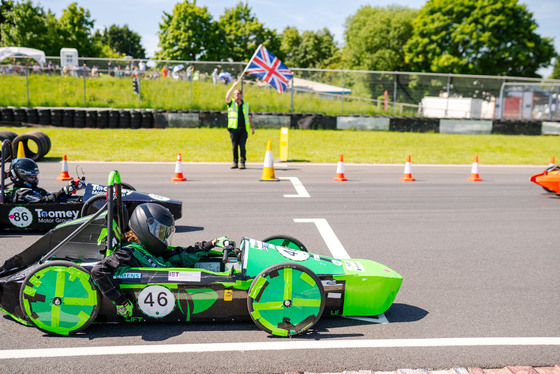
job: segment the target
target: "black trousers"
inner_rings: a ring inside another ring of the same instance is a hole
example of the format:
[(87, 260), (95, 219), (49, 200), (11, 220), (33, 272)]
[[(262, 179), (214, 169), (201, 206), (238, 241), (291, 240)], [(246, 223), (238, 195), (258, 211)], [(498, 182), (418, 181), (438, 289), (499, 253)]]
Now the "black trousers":
[(237, 164), (238, 162), (245, 163), (246, 159), (246, 143), (248, 136), (247, 132), (236, 130), (230, 129), (230, 138), (232, 143), (233, 157), (233, 162)]

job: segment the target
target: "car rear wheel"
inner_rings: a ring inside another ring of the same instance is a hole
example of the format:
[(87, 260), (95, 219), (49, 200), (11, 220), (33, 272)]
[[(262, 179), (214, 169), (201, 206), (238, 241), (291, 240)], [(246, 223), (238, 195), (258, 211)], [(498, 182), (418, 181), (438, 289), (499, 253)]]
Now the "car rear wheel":
[(75, 334), (86, 329), (95, 319), (101, 306), (101, 294), (95, 286), (88, 272), (80, 266), (67, 261), (51, 261), (43, 264), (34, 269), (26, 278), (20, 292), (20, 303), (22, 311), (28, 320), (39, 329), (50, 334), (65, 335)]
[(264, 269), (254, 280), (249, 290), (247, 303), (251, 318), (260, 329), (276, 336), (291, 336), (300, 334), (312, 328), (319, 320), (323, 312), (325, 305), (324, 289), (320, 280), (313, 272), (304, 266), (294, 263), (279, 263)]
[(290, 236), (284, 235), (275, 235), (265, 238), (263, 242), (284, 247), (298, 250), (308, 252), (307, 248), (305, 246), (302, 242), (297, 239)]
[[(85, 201), (80, 213), (80, 217), (82, 217), (93, 214), (100, 210), (106, 202), (106, 194), (99, 194), (92, 197)], [(121, 183), (122, 188), (127, 190), (136, 191), (133, 186), (126, 183)]]

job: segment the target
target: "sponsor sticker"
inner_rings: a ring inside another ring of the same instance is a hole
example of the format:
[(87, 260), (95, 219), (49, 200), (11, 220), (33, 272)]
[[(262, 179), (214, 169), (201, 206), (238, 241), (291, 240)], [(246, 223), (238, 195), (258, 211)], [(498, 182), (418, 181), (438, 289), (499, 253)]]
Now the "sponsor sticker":
[(201, 272), (197, 271), (169, 271), (168, 275), (168, 279), (169, 281), (180, 282), (200, 282), (201, 278)]
[(161, 196), (153, 194), (148, 194), (152, 199), (160, 201), (169, 201), (170, 199), (166, 197)]
[(303, 261), (307, 260), (310, 256), (309, 253), (303, 251), (291, 249), (278, 246), (280, 247), (276, 247), (277, 251), (282, 255), (287, 258), (294, 261)]
[(360, 262), (356, 261), (344, 261), (346, 267), (350, 270), (359, 271), (363, 271), (365, 270), (363, 266)]
[(113, 276), (114, 279), (141, 279), (141, 273), (126, 273), (122, 274)]
[(33, 221), (33, 216), (31, 212), (26, 207), (21, 206), (12, 208), (10, 211), (9, 214), (9, 220), (15, 227), (23, 228), (27, 227), (31, 225)]

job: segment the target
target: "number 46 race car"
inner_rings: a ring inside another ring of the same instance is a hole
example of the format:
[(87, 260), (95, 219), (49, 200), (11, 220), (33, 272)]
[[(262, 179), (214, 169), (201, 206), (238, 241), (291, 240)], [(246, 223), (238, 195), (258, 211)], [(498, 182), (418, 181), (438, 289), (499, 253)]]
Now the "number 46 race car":
[(262, 330), (275, 336), (293, 336), (310, 330), (323, 315), (354, 316), (374, 316), (383, 313), (391, 306), (402, 283), (402, 277), (390, 268), (370, 260), (358, 259), (337, 259), (310, 253), (298, 240), (285, 236), (277, 236), (261, 241), (243, 237), (238, 247), (203, 258), (192, 268), (123, 268), (115, 274), (121, 288), (134, 305), (133, 316), (125, 319), (117, 314), (115, 305), (103, 297), (91, 279), (90, 272), (94, 265), (103, 258), (107, 250), (120, 243), (120, 233), (127, 229), (122, 206), (120, 179), (116, 171), (110, 176), (108, 202), (95, 214), (59, 225), (22, 252), (6, 261), (0, 269), (0, 309), (22, 324), (34, 326), (50, 334), (67, 335), (81, 332), (93, 323), (122, 322), (172, 322), (252, 320)]

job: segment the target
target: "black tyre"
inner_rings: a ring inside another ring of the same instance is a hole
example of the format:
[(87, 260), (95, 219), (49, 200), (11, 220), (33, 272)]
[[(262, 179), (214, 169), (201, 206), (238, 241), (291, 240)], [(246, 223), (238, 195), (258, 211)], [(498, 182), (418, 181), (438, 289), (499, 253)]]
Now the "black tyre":
[(97, 112), (92, 110), (91, 110), (86, 111), (85, 127), (90, 128), (95, 128), (97, 125)]
[(130, 127), (134, 129), (137, 129), (141, 127), (141, 123), (142, 117), (141, 112), (137, 111), (132, 111), (131, 114), (130, 123)]
[(44, 157), (51, 149), (52, 144), (50, 139), (48, 135), (40, 131), (32, 131), (29, 133), (32, 133), (42, 140), (44, 147), (44, 152), (42, 156), (40, 157)]
[(25, 109), (23, 108), (15, 108), (14, 111), (14, 121), (20, 123), (28, 122), (27, 121), (27, 114)]
[(63, 335), (70, 335), (85, 330), (96, 318), (101, 305), (101, 294), (97, 289), (87, 271), (80, 266), (68, 261), (49, 261), (32, 270), (27, 276), (20, 291), (20, 306), (27, 319), (39, 329), (50, 334)]
[[(80, 212), (80, 217), (84, 217), (95, 213), (101, 209), (106, 203), (106, 198), (105, 194), (100, 194), (92, 197), (85, 202)], [(127, 224), (131, 212), (128, 211), (129, 207), (124, 203), (125, 208), (124, 211), (124, 220)], [(114, 213), (116, 214), (116, 208)], [(124, 188), (124, 183), (123, 186)]]
[(0, 143), (5, 140), (9, 140), (13, 142), (13, 141), (18, 135), (17, 133), (7, 130), (4, 130), (0, 131)]
[(52, 124), (51, 123), (51, 110), (49, 109), (38, 109), (38, 112), (39, 124), (44, 126)]
[(119, 128), (130, 128), (130, 119), (131, 121), (130, 111), (126, 110), (120, 110), (119, 113)]
[(86, 111), (82, 110), (77, 110), (74, 112), (73, 127), (77, 128), (81, 128), (85, 127), (86, 119)]
[(74, 127), (74, 119), (75, 111), (73, 110), (64, 110), (63, 113), (62, 123), (63, 127), (72, 128)]
[(102, 110), (104, 111), (99, 111), (97, 112), (97, 116), (96, 127), (99, 128), (103, 128), (101, 129), (107, 128), (108, 124), (108, 111), (106, 110)]
[(254, 280), (249, 290), (247, 302), (248, 308), (251, 318), (260, 329), (276, 336), (291, 336), (301, 334), (313, 327), (321, 318), (326, 302), (323, 285), (317, 275), (304, 266), (294, 263), (279, 263), (271, 266), (263, 270)]
[(136, 191), (136, 189), (131, 185), (127, 183), (123, 182), (121, 184), (122, 188), (127, 189), (132, 191)]
[(290, 236), (284, 235), (276, 235), (265, 238), (262, 241), (267, 243), (301, 251), (308, 252), (307, 248), (305, 246), (302, 242), (297, 239)]
[(141, 112), (142, 114), (141, 127), (144, 128), (153, 128), (153, 113), (150, 111), (143, 111)]
[(57, 109), (52, 109), (51, 112), (51, 125), (59, 127), (62, 126), (63, 120), (63, 110)]
[(100, 194), (98, 195), (92, 196), (92, 197), (85, 201), (84, 205), (83, 205), (80, 213), (80, 217), (82, 217), (93, 214), (100, 210), (105, 204), (106, 200), (106, 198), (105, 194)]
[[(26, 157), (36, 161), (43, 157), (45, 153), (44, 154), (46, 145), (43, 137), (39, 136), (34, 131), (19, 135), (12, 141), (12, 148), (13, 154), (17, 156), (18, 153), (19, 143), (22, 143), (25, 154)], [(36, 151), (30, 148), (29, 141), (33, 141), (36, 145)]]
[(27, 123), (34, 124), (39, 124), (39, 121), (38, 110), (34, 108), (28, 108), (26, 109), (27, 117)]

